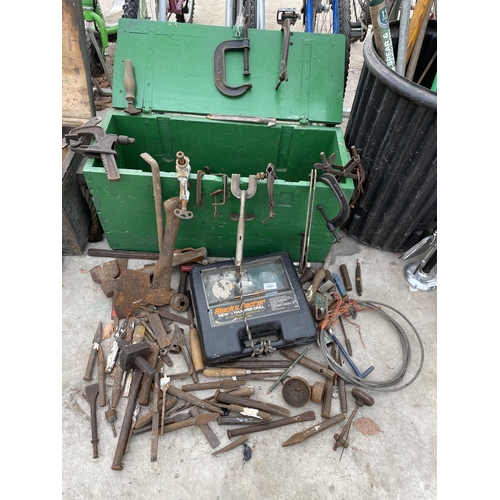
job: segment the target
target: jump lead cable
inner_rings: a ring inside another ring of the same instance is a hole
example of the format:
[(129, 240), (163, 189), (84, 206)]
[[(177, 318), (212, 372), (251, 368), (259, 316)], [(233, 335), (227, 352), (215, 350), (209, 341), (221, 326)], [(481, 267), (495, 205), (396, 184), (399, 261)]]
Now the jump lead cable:
[[(330, 316), (327, 322), (322, 321), (319, 323), (320, 327), (320, 331), (317, 341), (325, 356), (330, 367), (341, 377), (347, 382), (371, 390), (385, 392), (393, 392), (401, 390), (412, 384), (417, 378), (421, 372), (424, 360), (424, 349), (422, 340), (418, 332), (411, 322), (400, 312), (396, 309), (388, 305), (372, 301), (356, 301), (352, 300), (350, 302), (357, 303), (358, 312), (370, 310), (383, 315), (395, 328), (399, 336), (402, 345), (403, 353), (403, 364), (398, 374), (393, 378), (383, 382), (370, 381), (351, 374), (345, 371), (334, 359), (327, 345), (327, 339), (324, 331), (325, 323), (335, 324), (336, 320)], [(411, 350), (408, 338), (402, 326), (383, 309), (383, 307), (394, 311), (406, 321), (413, 331), (418, 341), (420, 348), (420, 361), (419, 366), (414, 376), (406, 383), (397, 387), (393, 387), (402, 381), (406, 374), (411, 358)]]

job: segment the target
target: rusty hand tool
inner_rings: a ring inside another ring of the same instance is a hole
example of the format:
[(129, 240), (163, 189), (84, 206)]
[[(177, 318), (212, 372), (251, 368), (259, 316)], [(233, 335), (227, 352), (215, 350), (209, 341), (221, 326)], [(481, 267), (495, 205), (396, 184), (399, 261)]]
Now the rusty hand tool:
[(357, 295), (360, 297), (362, 296), (363, 287), (362, 286), (361, 270), (361, 266), (359, 260), (360, 259), (357, 259), (356, 264), (355, 279)]
[(326, 274), (332, 258), (334, 249), (334, 244), (332, 243), (331, 247), (323, 264), (315, 273), (311, 285), (307, 289), (305, 293), (306, 298), (309, 304), (312, 304), (313, 302), (318, 288), (325, 278)]
[(167, 383), (166, 390), (172, 395), (182, 400), (193, 404), (198, 407), (202, 408), (210, 412), (215, 413), (223, 416), (224, 412), (214, 405), (204, 400), (200, 399), (173, 386), (169, 383)]
[[(124, 341), (121, 341), (121, 349), (119, 357), (119, 363), (125, 372), (137, 367), (143, 374), (143, 378), (150, 387), (156, 371), (154, 367), (148, 362), (150, 352), (150, 348), (148, 344), (144, 342), (141, 342), (129, 344), (124, 343)], [(137, 401), (138, 394), (134, 396)]]
[(297, 433), (292, 436), (286, 441), (282, 445), (282, 447), (285, 447), (301, 443), (307, 439), (329, 428), (345, 419), (345, 415), (342, 413), (331, 418), (313, 426), (303, 431)]
[(229, 438), (251, 433), (259, 432), (292, 424), (300, 422), (315, 420), (315, 415), (313, 411), (308, 411), (303, 413), (296, 416), (284, 418), (268, 422), (235, 429), (229, 429), (227, 432)]
[(206, 424), (211, 421), (216, 419), (220, 415), (217, 413), (199, 413), (197, 416), (189, 418), (183, 421), (165, 425), (164, 429), (164, 433), (170, 432), (195, 425), (200, 426)]
[(110, 406), (110, 402), (108, 398), (107, 406), (108, 404), (108, 409), (105, 413), (105, 417), (107, 421), (107, 422), (111, 424), (113, 436), (116, 437), (117, 435), (116, 433), (115, 422), (117, 419), (117, 413), (115, 409)]
[(126, 449), (132, 427), (132, 422), (136, 405), (136, 402), (142, 378), (142, 371), (136, 368), (134, 371), (132, 384), (122, 425), (114, 457), (111, 468), (113, 470), (122, 470), (123, 468), (122, 459)]
[[(153, 407), (145, 413), (140, 416), (137, 420), (134, 426), (136, 430), (152, 424), (153, 416), (155, 406), (153, 404)], [(174, 407), (178, 403), (178, 399), (174, 397), (168, 397), (165, 403), (165, 412), (167, 412)], [(162, 410), (163, 406), (163, 401), (159, 400), (157, 405), (158, 411)], [(161, 377), (160, 379), (159, 389), (161, 390)]]
[[(202, 431), (205, 437), (213, 449), (220, 445), (220, 441), (217, 436), (208, 424), (208, 422), (204, 423), (197, 423)], [(195, 418), (201, 415), (199, 411), (195, 406), (189, 409), (191, 416)]]
[(95, 335), (92, 342), (92, 345), (88, 361), (86, 370), (84, 375), (83, 380), (88, 381), (92, 381), (92, 373), (95, 362), (97, 355), (97, 350), (99, 349), (99, 345), (102, 340), (102, 322), (99, 322)]
[[(146, 378), (149, 378), (149, 384), (151, 384), (152, 378), (154, 375), (152, 369), (155, 370), (152, 364), (149, 360), (151, 350), (148, 343), (143, 343), (145, 329), (143, 325), (135, 322), (135, 317), (134, 319), (133, 328), (130, 332), (130, 323), (127, 329), (127, 334), (124, 341), (127, 345), (132, 344), (142, 344), (144, 347), (146, 344), (149, 349), (147, 352), (147, 356), (141, 353), (140, 356), (145, 356), (144, 362), (149, 364), (147, 371), (150, 372), (148, 377), (143, 377), (143, 383)], [(132, 379), (132, 374), (135, 363), (132, 363), (132, 366), (129, 367), (128, 372), (123, 391), (123, 397), (128, 397), (129, 392)]]
[(101, 345), (99, 345), (98, 350), (97, 359), (98, 357), (98, 374), (99, 396), (99, 405), (102, 407), (106, 406), (107, 402), (106, 392), (105, 369), (105, 365), (103, 349)]
[(113, 336), (113, 343), (112, 348), (110, 352), (107, 357), (107, 361), (105, 369), (105, 373), (111, 373), (115, 365), (119, 352), (119, 348), (118, 341), (123, 338), (124, 338), (126, 329), (128, 324), (129, 318), (127, 317), (122, 323), (121, 327), (115, 326), (115, 332)]
[(139, 417), (140, 409), (141, 411), (141, 406), (137, 404), (136, 405), (133, 413), (132, 420), (128, 435), (124, 452), (124, 454), (126, 454), (128, 450), (129, 445), (133, 432), (134, 427)]
[[(218, 425), (251, 425), (265, 422), (267, 421), (260, 418), (247, 416), (219, 416), (218, 419)], [(272, 420), (271, 415), (267, 420)]]
[(250, 175), (248, 179), (248, 186), (247, 190), (240, 190), (240, 174), (233, 174), (231, 177), (231, 192), (236, 198), (240, 199), (240, 208), (237, 231), (237, 241), (235, 258), (236, 272), (236, 277), (239, 281), (241, 277), (241, 267), (243, 256), (244, 237), (245, 227), (245, 208), (246, 200), (254, 196), (257, 190), (257, 175)]
[[(163, 425), (169, 425), (173, 423), (179, 422), (191, 418), (191, 415), (187, 412), (183, 413), (178, 413), (172, 417), (166, 416), (163, 420)], [(147, 424), (149, 425), (145, 425), (139, 428), (136, 427), (133, 431), (133, 434), (137, 435), (152, 431), (152, 423)]]
[(186, 364), (191, 374), (194, 383), (198, 383), (199, 379), (194, 367), (192, 360), (191, 355), (187, 347), (187, 343), (182, 329), (181, 330), (176, 323), (175, 328), (177, 335), (177, 340), (180, 347)]
[(265, 124), (269, 127), (276, 125), (276, 118), (259, 117), (249, 116), (234, 115), (216, 114), (209, 114), (205, 117), (208, 119), (215, 120), (240, 122), (253, 123)]
[(93, 458), (98, 458), (98, 437), (97, 426), (96, 403), (97, 397), (99, 390), (98, 384), (93, 384), (85, 387), (85, 395), (90, 405), (91, 415), (91, 432), (92, 437), (91, 442), (93, 446)]
[(188, 274), (182, 269), (186, 267), (181, 265), (181, 272), (179, 282), (178, 290), (176, 294), (171, 298), (170, 305), (171, 308), (178, 312), (184, 312), (189, 308), (190, 304), (190, 299), (186, 293), (186, 287)]
[[(120, 277), (113, 282), (111, 288), (113, 300), (113, 307), (118, 318), (124, 318), (130, 315), (139, 314), (141, 306), (145, 307), (148, 303), (157, 306), (162, 306), (168, 304), (175, 291), (168, 288), (162, 287), (152, 288), (149, 275), (140, 271), (131, 269), (126, 269)], [(156, 263), (160, 262), (160, 258)]]
[[(321, 417), (325, 419), (331, 418), (331, 407), (333, 395), (334, 394), (333, 389), (336, 383), (333, 379), (326, 379), (324, 386), (324, 395), (322, 401)], [(336, 377), (333, 378), (336, 379)]]
[(189, 326), (190, 322), (189, 319), (179, 315), (171, 313), (163, 307), (157, 307), (147, 306), (149, 307), (140, 306), (139, 309), (146, 311), (152, 312), (156, 313), (163, 318), (179, 323)]
[[(66, 141), (74, 152), (87, 157), (96, 158), (100, 158), (103, 164), (109, 182), (116, 182), (120, 180), (120, 176), (116, 162), (117, 151), (115, 149), (117, 144), (123, 145), (134, 144), (136, 139), (125, 136), (113, 134), (106, 134), (105, 130), (99, 126), (84, 126), (73, 129), (65, 136)], [(85, 138), (90, 136), (94, 138), (95, 143), (90, 145), (84, 144)]]
[(190, 219), (193, 217), (193, 213), (187, 210), (187, 203), (189, 200), (190, 194), (188, 188), (189, 177), (191, 170), (190, 162), (188, 157), (181, 151), (176, 152), (176, 169), (177, 179), (179, 183), (180, 191), (179, 197), (181, 202), (181, 208), (177, 208), (173, 211), (175, 216), (182, 219)]
[(225, 392), (221, 392), (218, 388), (213, 398), (219, 402), (240, 405), (246, 407), (254, 408), (278, 416), (289, 416), (290, 412), (287, 408), (257, 400), (238, 396)]
[(275, 166), (270, 162), (266, 168), (265, 176), (267, 183), (268, 194), (269, 204), (269, 216), (261, 222), (265, 222), (269, 218), (273, 218), (275, 214), (274, 211), (274, 182), (277, 177), (275, 170)]
[(291, 370), (302, 358), (307, 352), (310, 348), (311, 347), (306, 347), (303, 351), (292, 363), (271, 387), (267, 390), (267, 394), (269, 394), (277, 385)]
[(346, 345), (347, 351), (350, 357), (351, 356), (353, 355), (352, 348), (350, 341), (347, 336), (347, 335), (343, 321), (341, 316), (339, 316), (339, 323), (340, 323), (344, 338)]
[(372, 406), (375, 402), (373, 398), (360, 388), (355, 387), (351, 390), (352, 395), (355, 399), (355, 407), (351, 413), (342, 430), (340, 434), (335, 433), (334, 437), (335, 441), (333, 447), (335, 451), (340, 444), (344, 448), (348, 448), (348, 444), (344, 439), (349, 430), (353, 420), (359, 408), (366, 406)]
[(194, 322), (194, 318), (193, 305), (187, 309), (187, 315), (190, 323), (189, 328), (189, 338), (191, 354), (195, 372), (199, 373), (203, 371), (205, 367), (204, 359), (199, 334)]
[(345, 289), (347, 291), (352, 291), (352, 285), (349, 274), (347, 268), (345, 264), (341, 264), (340, 266), (340, 270), (342, 278), (344, 283)]
[(243, 39), (239, 40), (229, 40), (221, 42), (216, 48), (214, 52), (214, 81), (217, 89), (224, 95), (228, 97), (236, 97), (240, 96), (245, 92), (252, 87), (252, 84), (246, 83), (236, 87), (230, 86), (225, 81), (226, 74), (225, 57), (225, 53), (229, 51), (243, 51), (244, 59), (244, 67), (243, 76), (250, 76), (249, 68), (248, 55), (250, 48), (250, 41), (248, 37), (248, 18), (245, 17), (243, 28)]
[(124, 87), (126, 94), (126, 99), (129, 107), (123, 110), (131, 115), (139, 114), (143, 111), (134, 107), (136, 86), (134, 77), (132, 61), (130, 60), (124, 60)]
[[(138, 404), (143, 407), (149, 406), (150, 397), (152, 388), (151, 382), (148, 377), (143, 377), (143, 379), (139, 393), (138, 400)], [(150, 352), (147, 361), (150, 365), (155, 366), (159, 355), (160, 348), (157, 343), (153, 343), (150, 347)]]
[(205, 382), (192, 384), (182, 385), (180, 389), (187, 392), (194, 391), (212, 389), (227, 389), (239, 387), (245, 385), (246, 381), (230, 380), (220, 380), (222, 381)]
[(152, 312), (147, 310), (146, 314), (150, 327), (155, 335), (157, 344), (161, 349), (170, 347), (171, 342), (168, 336), (165, 328), (161, 320), (159, 315), (156, 311)]
[[(299, 362), (300, 364), (313, 371), (328, 378), (333, 379), (334, 371), (323, 365), (318, 363), (311, 359), (304, 356)], [(283, 349), (279, 352), (288, 359), (294, 360), (300, 355), (294, 351), (290, 349)]]
[(302, 274), (299, 279), (299, 280), (302, 286), (303, 285), (308, 282), (311, 281), (314, 276), (314, 271), (309, 267), (307, 267)]
[(312, 208), (314, 204), (315, 193), (317, 178), (317, 170), (312, 168), (309, 177), (309, 190), (307, 207), (305, 228), (301, 242), (300, 249), (300, 256), (298, 269), (299, 273), (303, 272), (309, 266), (308, 259), (308, 255), (313, 215), (313, 210)]
[(157, 289), (161, 288), (171, 290), (171, 294), (169, 300), (175, 291), (171, 289), (172, 265), (173, 256), (175, 248), (175, 243), (180, 223), (180, 219), (174, 215), (174, 211), (181, 208), (181, 200), (177, 197), (167, 199), (164, 203), (164, 207), (166, 216), (166, 222), (163, 240), (163, 245), (160, 251), (160, 256), (155, 265), (153, 276), (153, 281), (152, 288)]
[(159, 251), (161, 251), (163, 240), (164, 227), (163, 218), (163, 203), (160, 170), (157, 161), (149, 154), (145, 152), (139, 156), (150, 165), (152, 173), (153, 191), (155, 210), (156, 225), (157, 227), (158, 245)]
[(284, 370), (290, 367), (291, 363), (290, 361), (284, 360), (260, 359), (262, 360), (237, 360), (233, 362), (227, 363), (223, 363), (217, 366), (220, 368), (243, 368), (251, 370), (254, 369), (258, 369), (279, 368)]
[(150, 458), (152, 462), (157, 461), (158, 449), (159, 425), (159, 411), (158, 407), (159, 403), (160, 381), (160, 375), (157, 371), (155, 374), (154, 387), (153, 407), (152, 420), (152, 427), (151, 450), (151, 456)]
[[(342, 413), (347, 413), (348, 409), (347, 404), (347, 400), (346, 387), (345, 380), (341, 376), (336, 373), (337, 377), (336, 379), (338, 391), (340, 406)], [(336, 362), (340, 365), (342, 365), (339, 348), (337, 344), (333, 342), (332, 349), (332, 354)]]
[(296, 8), (280, 8), (277, 12), (277, 23), (282, 26), (281, 30), (284, 34), (283, 39), (282, 56), (280, 66), (279, 81), (275, 88), (277, 91), (282, 81), (288, 81), (287, 65), (291, 34), (293, 35), (290, 30), (291, 25), (294, 25), (297, 20), (300, 19), (301, 15), (296, 13)]
[(234, 441), (222, 448), (212, 453), (213, 456), (229, 451), (236, 448), (237, 447), (242, 444), (246, 443), (248, 441), (248, 437), (249, 436), (245, 435)]
[(277, 374), (283, 373), (283, 369), (275, 369), (253, 370), (242, 368), (208, 368), (208, 367), (203, 370), (203, 375), (208, 378), (235, 377), (258, 374), (267, 376)]

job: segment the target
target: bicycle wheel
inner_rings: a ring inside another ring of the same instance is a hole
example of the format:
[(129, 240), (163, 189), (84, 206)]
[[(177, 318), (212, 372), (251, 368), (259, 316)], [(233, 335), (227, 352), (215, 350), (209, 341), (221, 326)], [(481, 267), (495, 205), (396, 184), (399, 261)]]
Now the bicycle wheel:
[(158, 20), (158, 2), (154, 0), (124, 0), (123, 11), (123, 18), (136, 19), (154, 20)]
[(194, 16), (195, 0), (184, 0), (181, 13), (176, 15), (177, 22), (186, 23), (192, 23)]
[(241, 15), (243, 20), (245, 16), (248, 16), (248, 28), (257, 28), (257, 0), (236, 0), (233, 2), (232, 19), (232, 26), (235, 26), (237, 23), (238, 16)]

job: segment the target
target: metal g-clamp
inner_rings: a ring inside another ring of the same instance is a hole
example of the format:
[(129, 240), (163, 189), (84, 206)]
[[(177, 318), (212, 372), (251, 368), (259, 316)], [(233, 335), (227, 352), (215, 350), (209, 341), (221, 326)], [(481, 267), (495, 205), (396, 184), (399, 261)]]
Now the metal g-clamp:
[(216, 48), (214, 54), (214, 79), (217, 89), (223, 94), (229, 97), (238, 97), (252, 87), (252, 84), (248, 83), (235, 87), (227, 85), (225, 78), (226, 73), (225, 66), (225, 52), (230, 51), (239, 50), (244, 52), (244, 67), (243, 76), (250, 76), (248, 53), (250, 49), (250, 41), (248, 38), (248, 20), (246, 16), (243, 26), (243, 39), (239, 40), (229, 40), (221, 42)]

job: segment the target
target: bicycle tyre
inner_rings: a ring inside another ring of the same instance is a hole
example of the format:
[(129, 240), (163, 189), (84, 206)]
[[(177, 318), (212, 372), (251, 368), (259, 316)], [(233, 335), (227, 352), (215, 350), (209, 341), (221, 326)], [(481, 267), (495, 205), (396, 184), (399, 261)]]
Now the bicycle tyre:
[(361, 9), (361, 15), (360, 15), (367, 26), (372, 24), (370, 13), (369, 5), (369, 1), (367, 0), (357, 0), (359, 5)]
[[(105, 74), (104, 69), (95, 48), (94, 44), (93, 44), (89, 33), (87, 31), (86, 36), (87, 50), (89, 62), (89, 67), (91, 76), (95, 78), (99, 78)], [(100, 37), (97, 31), (95, 36), (98, 46), (102, 47)]]
[[(351, 7), (350, 0), (336, 0), (338, 27), (337, 33), (346, 36), (345, 55), (344, 80), (344, 95), (346, 90), (350, 57), (351, 43)], [(313, 32), (318, 33), (333, 34), (334, 30), (333, 24), (334, 20), (334, 7), (333, 0), (314, 0), (314, 6), (315, 17), (313, 25)], [(305, 1), (303, 10), (305, 19), (306, 14)]]
[(246, 10), (246, 15), (248, 15), (248, 21), (247, 28), (257, 28), (257, 4), (256, 0), (237, 0), (234, 2), (234, 6), (232, 14), (232, 26), (236, 25), (236, 22), (238, 14), (238, 8), (241, 2), (243, 7), (243, 15), (245, 15), (245, 8)]
[(188, 0), (183, 4), (182, 11), (180, 14), (176, 15), (176, 18), (177, 22), (184, 23), (193, 23), (195, 6), (195, 0)]
[(140, 4), (140, 0), (124, 0), (123, 9), (123, 14), (122, 18), (135, 19), (139, 19)]

